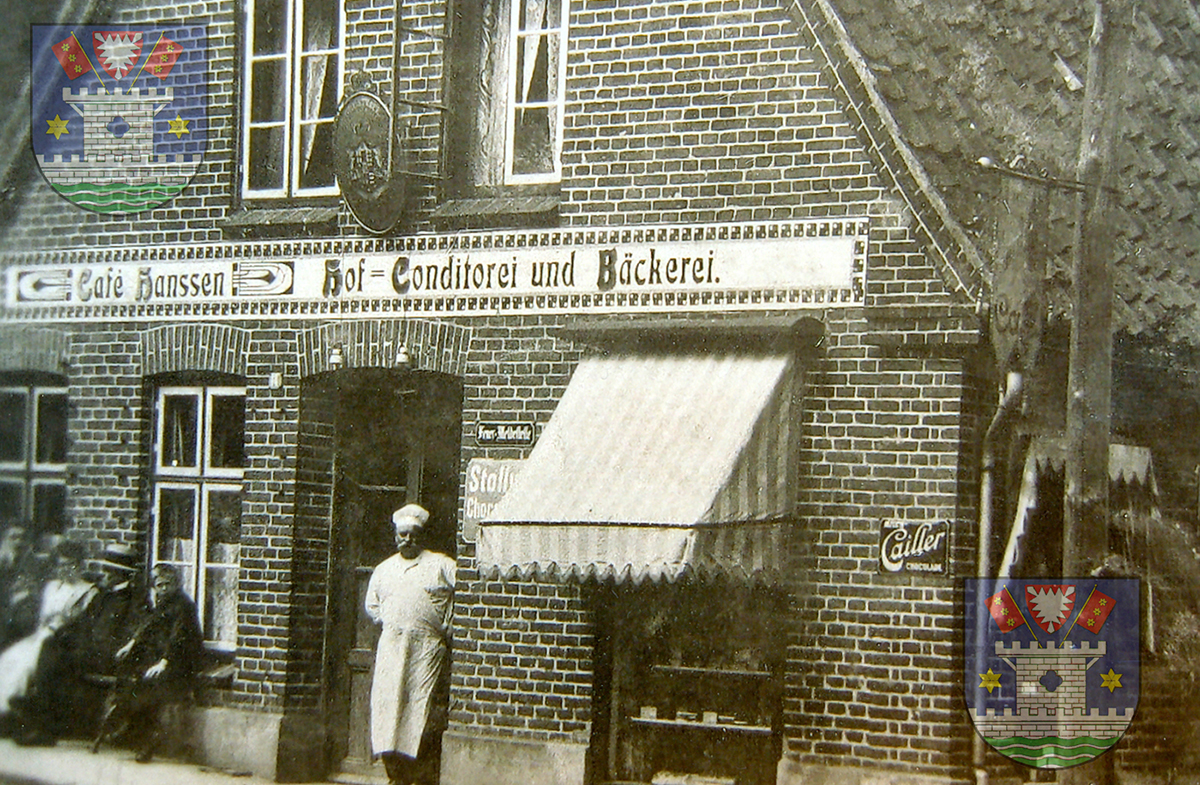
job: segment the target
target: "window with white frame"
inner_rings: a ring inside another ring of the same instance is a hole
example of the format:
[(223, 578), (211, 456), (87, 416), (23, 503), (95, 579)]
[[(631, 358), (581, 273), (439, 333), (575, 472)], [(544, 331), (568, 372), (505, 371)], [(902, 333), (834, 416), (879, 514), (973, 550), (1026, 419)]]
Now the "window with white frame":
[(337, 191), (333, 167), (332, 134), (341, 95), (344, 30), (342, 0), (248, 0), (245, 35), (242, 155), (242, 191), (244, 197), (270, 199), (335, 195)]
[(558, 181), (561, 175), (560, 163), (566, 68), (566, 23), (568, 16), (568, 0), (511, 0), (508, 55), (509, 95), (506, 120), (505, 180), (510, 183)]
[(32, 525), (34, 532), (55, 533), (63, 531), (66, 525), (66, 471), (68, 398), (65, 386), (0, 385), (0, 521), (25, 521)]
[(241, 534), (242, 482), (244, 469), (245, 389), (240, 387), (198, 386), (164, 386), (157, 389), (153, 503), (154, 515), (152, 542), (153, 563), (170, 563), (179, 569), (186, 590), (199, 607), (206, 640), (216, 648), (232, 650), (236, 644), (237, 620), (237, 584)]
[(554, 186), (561, 178), (562, 134), (565, 100), (569, 0), (459, 0), (454, 9), (455, 20), (447, 56), (447, 164), (453, 197), (505, 196), (512, 188)]

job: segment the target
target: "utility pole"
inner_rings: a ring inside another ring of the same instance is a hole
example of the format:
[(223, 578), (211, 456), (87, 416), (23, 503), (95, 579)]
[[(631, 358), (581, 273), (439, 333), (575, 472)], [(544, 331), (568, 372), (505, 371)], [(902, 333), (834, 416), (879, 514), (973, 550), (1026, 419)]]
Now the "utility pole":
[(1073, 312), (1070, 341), (1066, 427), (1066, 478), (1063, 544), (1063, 577), (1078, 577), (1094, 571), (1108, 555), (1108, 472), (1111, 413), (1114, 222), (1109, 213), (1120, 104), (1126, 67), (1132, 10), (1131, 0), (1096, 0), (1089, 53), (1080, 146), (1076, 178), (1082, 185), (1078, 198), (1074, 243)]
[[(1079, 155), (1075, 179), (1084, 185), (1078, 196), (1074, 243), (1073, 312), (1070, 342), (1066, 424), (1066, 452), (1063, 548), (1063, 577), (1084, 577), (1101, 566), (1109, 553), (1108, 466), (1111, 422), (1113, 261), (1115, 235), (1109, 209), (1121, 101), (1128, 57), (1133, 0), (1094, 0), (1093, 30), (1090, 37)], [(1107, 785), (1114, 780), (1112, 756), (1108, 754), (1080, 766), (1059, 770), (1058, 781), (1067, 785)]]

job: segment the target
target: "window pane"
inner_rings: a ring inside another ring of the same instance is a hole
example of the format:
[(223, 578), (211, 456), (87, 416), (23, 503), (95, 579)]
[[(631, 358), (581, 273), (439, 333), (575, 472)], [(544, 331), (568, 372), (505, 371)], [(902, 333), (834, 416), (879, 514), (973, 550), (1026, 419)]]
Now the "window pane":
[(54, 483), (40, 483), (33, 486), (34, 501), (33, 517), (36, 530), (43, 533), (60, 533), (66, 529), (66, 486)]
[(2, 480), (0, 484), (0, 523), (19, 520), (24, 517), (24, 482), (20, 481)]
[(520, 30), (538, 30), (548, 28), (549, 14), (558, 15), (558, 8), (548, 9), (548, 6), (557, 6), (556, 0), (513, 0), (519, 3), (518, 22)]
[(161, 488), (159, 492), (159, 502), (157, 517), (156, 560), (185, 564), (193, 564), (196, 554), (194, 535), (194, 526), (196, 515), (196, 498), (194, 490), (190, 488)]
[(337, 13), (336, 4), (333, 0), (304, 0), (303, 5), (304, 20), (303, 43), (303, 51), (336, 48), (338, 44)]
[(256, 55), (278, 53), (284, 52), (287, 39), (286, 8), (286, 0), (257, 0), (254, 4), (254, 30), (253, 53)]
[(552, 111), (546, 107), (534, 109), (517, 109), (514, 125), (514, 156), (512, 170), (514, 174), (538, 174), (554, 172), (553, 149), (553, 138), (551, 126)]
[(251, 189), (281, 189), (283, 185), (283, 129), (280, 127), (252, 129), (250, 133), (249, 154), (249, 185)]
[(237, 643), (237, 581), (238, 571), (236, 567), (210, 567), (206, 571), (205, 602), (203, 624), (206, 639), (232, 645)]
[(164, 397), (162, 417), (162, 466), (167, 467), (197, 467), (198, 413), (198, 396), (190, 395), (168, 395)]
[(254, 63), (252, 68), (251, 103), (250, 120), (255, 123), (283, 122), (285, 118), (286, 98), (286, 61), (279, 59), (274, 59)]
[(209, 466), (217, 468), (240, 468), (244, 466), (245, 399), (241, 396), (214, 396), (211, 400), (211, 441), (209, 447)]
[(333, 123), (323, 123), (314, 125), (306, 125), (301, 128), (303, 167), (300, 173), (300, 189), (308, 188), (329, 187), (334, 185), (335, 177), (332, 165), (334, 158), (332, 151)]
[(241, 490), (213, 490), (208, 492), (207, 545), (206, 561), (213, 564), (237, 565), (238, 561), (241, 529)]
[(26, 415), (26, 394), (18, 391), (5, 391), (0, 394), (0, 462), (21, 462), (25, 461)]
[(338, 103), (337, 88), (337, 55), (310, 55), (303, 58), (300, 71), (301, 77), (301, 121), (307, 121), (322, 118), (332, 118), (336, 115)]
[(66, 463), (67, 411), (67, 396), (63, 394), (43, 393), (38, 396), (36, 462), (42, 464), (53, 464)]
[(523, 36), (518, 39), (517, 56), (517, 78), (514, 82), (514, 99), (517, 104), (544, 102), (551, 96), (551, 88), (548, 82), (549, 41), (547, 36)]

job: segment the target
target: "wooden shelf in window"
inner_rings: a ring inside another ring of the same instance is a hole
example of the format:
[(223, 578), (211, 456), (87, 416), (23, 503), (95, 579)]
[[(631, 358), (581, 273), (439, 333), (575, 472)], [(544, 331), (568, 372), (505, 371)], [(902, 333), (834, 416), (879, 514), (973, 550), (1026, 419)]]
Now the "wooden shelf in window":
[(657, 664), (653, 666), (653, 671), (657, 673), (687, 675), (710, 676), (722, 676), (761, 679), (768, 679), (773, 675), (770, 671), (746, 669), (730, 669), (687, 666), (679, 666)]
[(696, 729), (711, 731), (728, 731), (732, 732), (759, 735), (770, 735), (773, 731), (771, 727), (759, 725), (746, 725), (726, 723), (706, 723), (699, 720), (688, 720), (649, 718), (632, 716), (628, 718), (632, 724), (656, 727), (673, 728)]

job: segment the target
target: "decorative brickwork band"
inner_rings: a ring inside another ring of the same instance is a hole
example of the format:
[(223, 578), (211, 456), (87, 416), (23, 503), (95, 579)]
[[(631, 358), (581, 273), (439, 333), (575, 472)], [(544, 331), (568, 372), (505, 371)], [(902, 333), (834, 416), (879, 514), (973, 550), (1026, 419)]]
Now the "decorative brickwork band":
[(435, 371), (457, 376), (464, 375), (471, 334), (470, 328), (445, 322), (409, 319), (384, 321), (376, 320), (332, 323), (298, 333), (298, 358), (301, 378), (343, 367), (395, 367), (403, 362), (398, 360), (403, 348), (411, 368), (427, 371)]
[(246, 358), (251, 331), (219, 324), (181, 324), (153, 328), (144, 332), (142, 345), (143, 355), (143, 373), (147, 375), (183, 371), (213, 371), (241, 375), (246, 374)]
[(822, 309), (860, 306), (865, 300), (869, 219), (859, 217), (760, 222), (446, 234), (358, 240), (228, 243), (5, 255), (11, 292), (0, 312), (7, 319), (71, 321), (183, 321), (301, 317), (318, 319), (409, 318), (510, 313), (598, 313)]
[(8, 325), (0, 327), (0, 371), (40, 371), (59, 374), (63, 373), (66, 365), (69, 340), (68, 334), (61, 331), (29, 326)]

